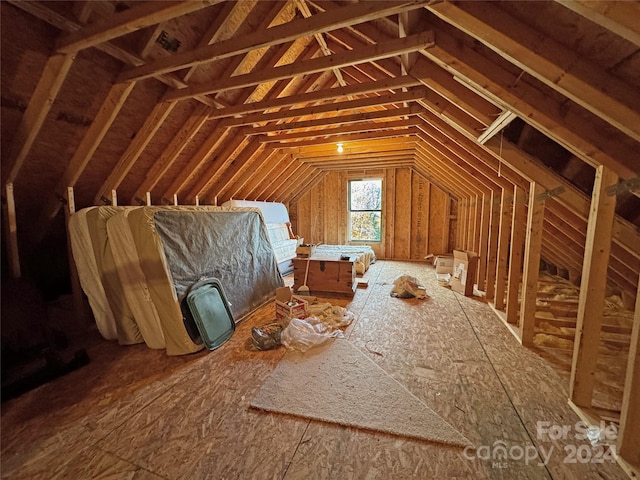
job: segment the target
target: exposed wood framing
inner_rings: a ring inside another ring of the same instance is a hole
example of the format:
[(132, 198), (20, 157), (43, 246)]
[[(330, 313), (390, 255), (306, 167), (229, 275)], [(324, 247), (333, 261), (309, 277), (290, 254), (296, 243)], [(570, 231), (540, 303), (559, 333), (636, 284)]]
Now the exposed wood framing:
[(61, 204), (59, 199), (63, 197), (67, 187), (73, 187), (101, 142), (136, 83), (117, 84), (112, 87), (95, 118), (75, 152), (54, 192), (59, 195), (48, 200), (42, 211), (38, 227), (37, 240), (42, 239), (53, 219), (59, 211)]
[(519, 323), (520, 341), (524, 346), (533, 346), (535, 324), (536, 302), (538, 290), (538, 283), (543, 232), (543, 224), (545, 208), (544, 188), (532, 182), (529, 192), (529, 196), (527, 226), (521, 300), (521, 306)]
[(163, 22), (170, 19), (196, 11), (214, 4), (216, 0), (206, 1), (151, 1), (136, 5), (129, 9), (70, 33), (59, 39), (57, 43), (57, 52), (69, 54), (100, 44), (148, 26)]
[(7, 258), (9, 266), (9, 271), (12, 278), (16, 279), (21, 277), (21, 268), (18, 241), (17, 230), (16, 209), (14, 193), (14, 187), (12, 183), (8, 183), (4, 185), (4, 200), (3, 204), (5, 229), (5, 239), (7, 246)]
[(618, 176), (606, 167), (599, 167), (596, 172), (596, 176), (588, 225), (578, 311), (570, 385), (570, 397), (573, 403), (580, 407), (591, 407), (600, 338), (600, 331), (606, 286), (606, 271), (609, 259), (613, 221), (615, 214), (616, 197), (606, 193), (607, 186), (617, 183)]
[(54, 55), (49, 58), (32, 96), (13, 140), (9, 156), (9, 168), (3, 167), (3, 184), (14, 183), (32, 146), (38, 135), (48, 113), (74, 61), (74, 55)]
[(619, 454), (630, 466), (630, 470), (635, 469), (637, 475), (640, 468), (640, 404), (638, 400), (640, 396), (640, 282), (637, 292), (633, 326), (631, 336), (624, 386), (624, 391), (620, 419), (620, 426), (617, 445)]
[(557, 42), (547, 39), (543, 39), (546, 57), (537, 53), (541, 47), (541, 39), (537, 32), (491, 3), (467, 2), (456, 4), (449, 2), (440, 2), (427, 7), (430, 11), (477, 39), (534, 77), (562, 93), (583, 107), (637, 140), (640, 140), (640, 102), (630, 86), (605, 72), (577, 57), (573, 51)]
[(506, 311), (506, 318), (508, 323), (517, 324), (519, 309), (519, 289), (521, 281), (521, 270), (523, 262), (523, 251), (527, 225), (525, 209), (527, 200), (527, 192), (516, 186), (513, 198), (509, 200), (513, 202), (513, 209), (509, 258), (508, 281)]

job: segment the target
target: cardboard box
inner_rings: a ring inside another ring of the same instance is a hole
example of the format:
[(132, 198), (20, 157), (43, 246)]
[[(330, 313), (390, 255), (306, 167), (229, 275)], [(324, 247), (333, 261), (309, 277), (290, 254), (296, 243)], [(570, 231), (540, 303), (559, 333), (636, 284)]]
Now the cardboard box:
[(308, 300), (303, 297), (297, 295), (293, 295), (292, 291), (290, 287), (282, 287), (276, 289), (275, 312), (275, 316), (277, 320), (283, 320), (293, 318), (306, 318)]
[(452, 290), (453, 290), (466, 296), (473, 296), (473, 291), (478, 261), (479, 259), (475, 252), (458, 250), (454, 250), (453, 260), (453, 271), (450, 283)]
[(436, 269), (436, 274), (453, 274), (453, 269), (454, 259), (453, 255), (437, 255), (434, 261), (434, 265)]

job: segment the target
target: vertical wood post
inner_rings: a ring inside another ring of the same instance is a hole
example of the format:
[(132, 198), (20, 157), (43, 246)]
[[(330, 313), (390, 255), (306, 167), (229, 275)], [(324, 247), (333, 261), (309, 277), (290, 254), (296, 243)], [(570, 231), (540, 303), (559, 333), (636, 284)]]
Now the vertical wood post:
[(490, 199), (491, 203), (490, 214), (490, 218), (487, 261), (487, 272), (485, 293), (488, 300), (493, 300), (495, 296), (495, 289), (498, 247), (498, 242), (500, 227), (500, 209), (499, 196), (497, 191), (492, 191)]
[(11, 278), (17, 279), (21, 277), (21, 270), (17, 237), (17, 223), (13, 183), (5, 183), (5, 190), (6, 203), (5, 210), (5, 238), (7, 245), (7, 253)]
[(618, 179), (616, 174), (603, 166), (596, 168), (596, 174), (589, 216), (581, 281), (571, 375), (570, 384), (570, 398), (578, 407), (590, 407), (594, 387), (604, 301), (607, 279), (607, 273), (616, 203), (616, 196), (606, 194), (606, 188), (617, 183)]
[(511, 216), (513, 205), (514, 191), (503, 189), (502, 191), (500, 209), (500, 221), (498, 245), (498, 259), (496, 271), (496, 283), (494, 304), (496, 309), (503, 310), (505, 306), (505, 281), (507, 273), (507, 264), (509, 248), (509, 241), (511, 230)]
[(524, 262), (522, 298), (520, 313), (520, 342), (526, 346), (533, 346), (535, 322), (536, 299), (542, 241), (545, 201), (541, 196), (544, 190), (539, 184), (532, 182), (530, 188)]
[(152, 204), (151, 197), (151, 193), (149, 192), (145, 192), (145, 202), (147, 206), (151, 206)]
[(72, 215), (76, 213), (75, 204), (75, 200), (73, 187), (67, 187), (66, 194), (65, 222), (67, 233), (67, 250), (72, 297), (73, 308), (77, 326), (82, 326), (86, 318), (86, 313), (82, 289), (80, 283), (77, 269), (73, 255), (69, 230), (69, 222)]
[(640, 467), (640, 281), (637, 292), (633, 325), (625, 380), (618, 439), (618, 453), (623, 459), (636, 467)]
[(445, 225), (443, 231), (443, 244), (445, 247), (445, 252), (444, 253), (452, 251), (452, 247), (449, 240), (451, 219), (451, 198), (447, 193), (444, 207), (444, 211)]
[(521, 272), (524, 242), (526, 229), (525, 210), (526, 194), (521, 187), (516, 186), (514, 191), (512, 225), (509, 264), (509, 269), (506, 310), (506, 318), (508, 323), (513, 324), (517, 323), (519, 307), (519, 290), (521, 279)]
[(491, 200), (491, 193), (481, 195), (481, 203), (479, 207), (480, 217), (479, 246), (478, 253), (479, 257), (477, 287), (481, 291), (486, 291), (487, 264), (488, 252), (488, 242), (491, 205), (489, 203)]

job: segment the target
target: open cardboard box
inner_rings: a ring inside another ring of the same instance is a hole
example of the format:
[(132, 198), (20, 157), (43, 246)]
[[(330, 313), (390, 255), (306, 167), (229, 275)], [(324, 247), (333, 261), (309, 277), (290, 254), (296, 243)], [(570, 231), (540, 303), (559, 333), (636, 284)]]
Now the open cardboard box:
[(453, 270), (452, 277), (450, 281), (450, 285), (453, 290), (466, 296), (473, 296), (473, 292), (477, 266), (479, 258), (477, 253), (470, 251), (454, 250), (453, 255)]
[(277, 320), (284, 320), (292, 318), (306, 318), (307, 307), (309, 302), (309, 297), (294, 295), (290, 287), (284, 287), (276, 288), (275, 315)]
[(436, 269), (436, 274), (453, 274), (454, 255), (450, 254), (444, 254), (435, 256), (434, 265)]

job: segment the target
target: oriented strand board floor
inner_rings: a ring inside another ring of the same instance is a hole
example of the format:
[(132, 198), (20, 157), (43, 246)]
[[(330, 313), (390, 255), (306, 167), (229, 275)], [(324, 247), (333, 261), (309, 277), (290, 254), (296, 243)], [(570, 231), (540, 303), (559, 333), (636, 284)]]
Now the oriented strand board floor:
[[(348, 339), (388, 373), (473, 442), (474, 446), (499, 454), (497, 447), (503, 445), (515, 456), (528, 449), (544, 456), (551, 451), (546, 467), (539, 456), (531, 460), (509, 458), (504, 461), (475, 459), (472, 451), (377, 433), (249, 409), (250, 401), (284, 353), (284, 349), (260, 352), (248, 349), (250, 327), (273, 319), (273, 306), (267, 305), (239, 325), (233, 338), (219, 350), (180, 357), (168, 357), (161, 351), (152, 351), (141, 345), (124, 347), (105, 341), (94, 341), (89, 350), (91, 364), (2, 405), (2, 477), (14, 479), (98, 479), (102, 478), (153, 479), (493, 479), (627, 479), (616, 463), (578, 460), (570, 455), (572, 446), (589, 445), (575, 437), (573, 427), (579, 420), (567, 404), (567, 382), (535, 352), (521, 347), (489, 307), (477, 299), (464, 298), (437, 284), (432, 267), (419, 263), (379, 261), (366, 274), (370, 287), (357, 290), (353, 300), (330, 300), (355, 312), (357, 321), (347, 330)], [(395, 277), (401, 274), (414, 275), (425, 282), (430, 300), (398, 299), (389, 295)], [(553, 440), (536, 432), (537, 422), (573, 428), (565, 438)]]

